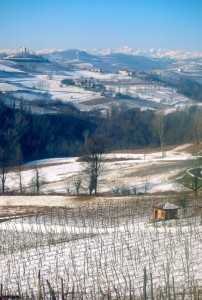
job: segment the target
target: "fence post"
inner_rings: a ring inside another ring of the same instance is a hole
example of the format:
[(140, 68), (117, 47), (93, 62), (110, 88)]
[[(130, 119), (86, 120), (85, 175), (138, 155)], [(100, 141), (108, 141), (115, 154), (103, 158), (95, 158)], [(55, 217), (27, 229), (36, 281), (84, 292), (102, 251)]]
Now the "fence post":
[(51, 300), (56, 300), (56, 297), (54, 292), (48, 280), (46, 280), (49, 290), (50, 296), (51, 296)]
[(153, 287), (153, 280), (152, 273), (150, 273), (150, 277), (151, 291), (151, 300), (154, 300)]
[(199, 295), (198, 284), (198, 280), (196, 280), (196, 283), (194, 287), (194, 300), (199, 300)]
[(61, 278), (61, 299), (64, 300), (64, 289), (63, 278)]
[(176, 300), (175, 287), (174, 277), (172, 278), (173, 284), (173, 300)]
[(40, 277), (41, 279), (40, 273), (40, 269), (38, 272), (38, 300), (41, 300), (42, 299), (41, 294), (41, 283), (40, 280), (41, 282)]
[(147, 281), (147, 274), (145, 266), (144, 269), (144, 279), (143, 294), (143, 299), (146, 300), (147, 300), (147, 293), (146, 289)]

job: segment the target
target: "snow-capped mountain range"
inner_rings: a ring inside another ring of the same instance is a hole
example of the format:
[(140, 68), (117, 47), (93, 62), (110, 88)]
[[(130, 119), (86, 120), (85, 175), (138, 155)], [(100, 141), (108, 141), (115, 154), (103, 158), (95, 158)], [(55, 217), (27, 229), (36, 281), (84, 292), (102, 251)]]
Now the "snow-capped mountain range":
[[(125, 46), (115, 49), (107, 48), (109, 49), (100, 49), (96, 48), (92, 49), (78, 49), (84, 51), (85, 51), (90, 54), (97, 55), (103, 55), (103, 56), (115, 53), (119, 53), (131, 55), (141, 56), (145, 56), (151, 58), (166, 58), (182, 60), (189, 59), (193, 59), (202, 58), (202, 52), (195, 51), (177, 50), (171, 50), (159, 48), (160, 49), (149, 48), (151, 49), (145, 49), (137, 48), (125, 45)], [(62, 52), (68, 50), (66, 49), (38, 49), (40, 50), (30, 51), (30, 53), (32, 53), (41, 55), (46, 54), (50, 54), (56, 52)], [(0, 49), (0, 54), (13, 54), (18, 52), (18, 50), (13, 50), (9, 49), (9, 50)]]
[(202, 52), (181, 50), (171, 50), (159, 48), (159, 49), (150, 48), (149, 50), (139, 48), (131, 47), (127, 45), (114, 50), (110, 49), (108, 49), (100, 50), (102, 49), (94, 49), (86, 51), (92, 54), (107, 55), (113, 53), (119, 53), (131, 55), (138, 55), (145, 56), (153, 58), (163, 58), (180, 59), (184, 60), (185, 59), (191, 59), (202, 58)]

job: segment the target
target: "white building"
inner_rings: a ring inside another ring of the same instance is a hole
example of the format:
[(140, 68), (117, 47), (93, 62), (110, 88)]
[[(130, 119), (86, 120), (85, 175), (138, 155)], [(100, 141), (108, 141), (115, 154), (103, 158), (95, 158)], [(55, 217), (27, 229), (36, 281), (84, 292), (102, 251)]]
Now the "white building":
[(26, 53), (27, 52), (27, 48), (25, 47), (20, 47), (19, 52), (19, 53), (23, 54), (21, 53)]

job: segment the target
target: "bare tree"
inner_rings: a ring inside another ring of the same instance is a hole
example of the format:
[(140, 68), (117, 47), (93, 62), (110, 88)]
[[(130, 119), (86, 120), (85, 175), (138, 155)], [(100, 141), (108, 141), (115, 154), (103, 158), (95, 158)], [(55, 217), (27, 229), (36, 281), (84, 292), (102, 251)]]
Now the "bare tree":
[(0, 173), (1, 189), (1, 193), (4, 194), (5, 192), (5, 186), (8, 170), (9, 172), (8, 156), (7, 151), (5, 149), (1, 147), (0, 150)]
[(23, 189), (22, 176), (22, 152), (20, 147), (18, 144), (18, 147), (16, 149), (16, 163), (17, 167), (16, 167), (19, 180), (19, 190), (21, 194), (23, 193)]
[(146, 194), (149, 188), (149, 176), (146, 176), (145, 180), (144, 193)]
[(154, 127), (157, 132), (159, 138), (162, 154), (163, 158), (164, 157), (166, 156), (165, 141), (165, 129), (164, 120), (164, 116), (162, 112), (158, 112), (156, 115), (155, 119), (154, 120)]
[(111, 191), (115, 194), (119, 194), (119, 193), (121, 189), (121, 185), (118, 179), (117, 180), (117, 176), (113, 177), (110, 181), (110, 186), (109, 186)]
[(39, 170), (35, 165), (34, 170), (35, 170), (35, 174), (32, 181), (33, 181), (33, 185), (36, 193), (38, 196), (40, 193), (41, 187), (44, 183), (43, 179), (39, 172)]
[(88, 130), (84, 130), (84, 133), (83, 131), (82, 135), (84, 138), (84, 143), (86, 144), (88, 136), (89, 136), (89, 131)]
[(5, 192), (5, 186), (8, 172), (10, 167), (14, 161), (13, 153), (13, 149), (15, 149), (16, 143), (16, 129), (8, 128), (8, 129), (4, 131), (0, 141), (0, 173), (1, 189), (1, 193), (4, 194)]
[(36, 175), (35, 179), (36, 181), (35, 180), (36, 193), (39, 194), (41, 185), (40, 181), (39, 172), (39, 171), (36, 167), (35, 170), (36, 174), (34, 175)]
[(100, 136), (94, 136), (92, 137), (87, 139), (85, 144), (82, 150), (82, 159), (85, 163), (86, 167), (85, 169), (85, 173), (87, 174), (89, 184), (88, 186), (89, 190), (89, 194), (92, 194), (94, 190), (94, 194), (97, 194), (98, 180), (101, 174), (104, 170), (103, 166), (104, 160), (104, 155), (106, 148), (106, 144), (104, 138)]
[(111, 188), (111, 189), (114, 194), (119, 194), (119, 193), (121, 189), (121, 187), (117, 185)]
[(82, 182), (82, 178), (80, 177), (78, 177), (74, 179), (73, 183), (75, 187), (76, 191), (77, 196), (79, 193), (79, 191), (81, 187)]

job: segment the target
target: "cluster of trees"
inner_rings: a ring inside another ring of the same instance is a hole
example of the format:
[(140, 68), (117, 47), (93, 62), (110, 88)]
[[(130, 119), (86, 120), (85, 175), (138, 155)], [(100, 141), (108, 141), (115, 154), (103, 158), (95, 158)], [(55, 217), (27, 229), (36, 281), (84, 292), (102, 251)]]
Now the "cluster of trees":
[(201, 102), (202, 100), (202, 84), (194, 80), (192, 80), (188, 78), (180, 78), (180, 79), (177, 85), (177, 92), (182, 94), (195, 100)]
[(192, 142), (192, 141), (197, 144), (201, 142), (202, 134), (202, 111), (197, 108), (192, 108), (182, 111), (178, 111), (165, 115), (161, 113), (148, 110), (146, 111), (141, 111), (138, 109), (128, 109), (124, 106), (113, 108), (111, 112), (107, 117), (103, 119), (97, 130), (100, 133), (104, 132), (110, 149), (119, 149), (138, 148), (150, 146), (162, 146)]
[(89, 114), (84, 113), (71, 107), (62, 114), (41, 114), (39, 115), (31, 113), (27, 107), (22, 104), (19, 108), (6, 106), (0, 99), (0, 149), (2, 149), (9, 154), (9, 160), (11, 164), (15, 161), (17, 148), (20, 149), (22, 153), (23, 161), (33, 160), (41, 158), (64, 156), (71, 156), (78, 155), (78, 145), (82, 144), (84, 139), (83, 135), (86, 130), (90, 134), (94, 131), (97, 125), (93, 118), (89, 117)]
[(104, 93), (106, 90), (106, 88), (102, 83), (94, 81), (94, 79), (92, 78), (83, 78), (79, 79), (75, 79), (77, 80), (69, 79), (63, 79), (61, 82), (61, 84), (64, 84), (70, 86), (79, 86), (85, 89), (86, 90), (88, 90), (96, 92), (100, 92)]

